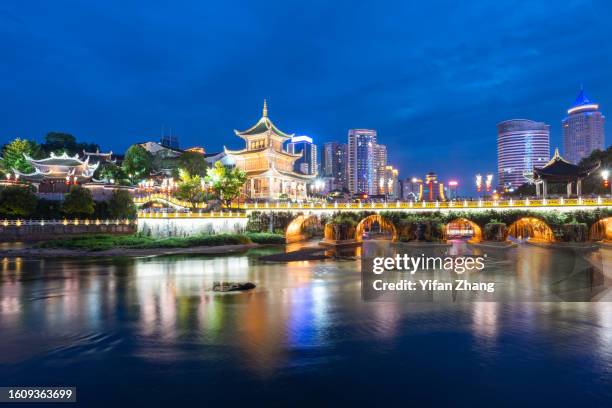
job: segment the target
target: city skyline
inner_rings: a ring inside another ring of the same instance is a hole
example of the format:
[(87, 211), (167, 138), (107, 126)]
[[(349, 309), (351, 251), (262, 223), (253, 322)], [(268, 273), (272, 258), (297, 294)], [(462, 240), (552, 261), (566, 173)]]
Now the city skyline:
[[(605, 75), (612, 70), (609, 46), (589, 47), (612, 32), (604, 16), (611, 5), (592, 2), (573, 2), (563, 6), (506, 3), (434, 6), (394, 4), (397, 12), (362, 5), (314, 3), (305, 13), (287, 15), (287, 5), (271, 2), (263, 6), (218, 6), (213, 20), (201, 4), (159, 7), (142, 10), (111, 2), (102, 7), (91, 5), (30, 5), (0, 5), (0, 45), (5, 51), (0, 89), (8, 102), (0, 133), (4, 142), (16, 137), (40, 139), (49, 131), (64, 131), (88, 141), (101, 143), (104, 150), (124, 151), (130, 144), (160, 137), (163, 127), (179, 137), (183, 146), (202, 145), (210, 151), (241, 147), (231, 131), (256, 121), (258, 105), (267, 97), (279, 126), (312, 137), (320, 147), (327, 141), (343, 140), (349, 128), (374, 128), (388, 149), (390, 163), (398, 167), (401, 177), (435, 172), (443, 179), (460, 179), (462, 189), (478, 171), (496, 173), (496, 124), (504, 120), (525, 118), (551, 125), (551, 149), (562, 144), (561, 120), (582, 83), (605, 112), (612, 103), (612, 84)], [(235, 61), (251, 61), (262, 53), (283, 57), (278, 64), (242, 64)], [(374, 20), (377, 28), (366, 32), (344, 21)], [(409, 26), (396, 16), (408, 14), (414, 16)], [(216, 21), (232, 21), (230, 27)], [(425, 35), (428, 41), (414, 42)]]

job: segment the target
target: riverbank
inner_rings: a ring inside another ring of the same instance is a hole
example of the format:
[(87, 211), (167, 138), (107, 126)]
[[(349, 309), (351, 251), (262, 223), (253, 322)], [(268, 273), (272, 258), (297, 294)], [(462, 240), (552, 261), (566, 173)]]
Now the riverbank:
[(0, 257), (13, 258), (51, 258), (106, 257), (133, 257), (156, 256), (197, 254), (208, 255), (220, 255), (244, 252), (250, 249), (261, 246), (261, 244), (253, 243), (246, 244), (209, 246), (180, 247), (170, 248), (117, 248), (98, 251), (79, 249), (51, 248), (25, 248), (0, 251)]
[(256, 246), (268, 244), (275, 245), (284, 243), (284, 237), (278, 234), (256, 233), (249, 233), (245, 234), (214, 234), (185, 237), (175, 237), (159, 239), (137, 235), (122, 236), (104, 235), (88, 235), (51, 240), (39, 243), (29, 247), (19, 248), (9, 248), (0, 250), (0, 257), (35, 257), (42, 258), (55, 257), (110, 256), (141, 256), (187, 254), (219, 254), (241, 252)]

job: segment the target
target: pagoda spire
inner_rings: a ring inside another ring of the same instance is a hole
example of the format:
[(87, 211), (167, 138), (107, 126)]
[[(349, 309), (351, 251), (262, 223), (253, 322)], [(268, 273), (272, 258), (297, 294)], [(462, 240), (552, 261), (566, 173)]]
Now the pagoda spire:
[(264, 99), (263, 108), (263, 115), (261, 116), (266, 117), (268, 116), (267, 102), (266, 99)]

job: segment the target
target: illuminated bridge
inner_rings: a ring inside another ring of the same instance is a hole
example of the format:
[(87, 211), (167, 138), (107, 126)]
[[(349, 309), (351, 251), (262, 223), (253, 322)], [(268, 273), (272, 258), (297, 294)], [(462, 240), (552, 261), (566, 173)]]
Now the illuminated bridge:
[[(270, 230), (284, 230), (287, 242), (294, 242), (319, 234), (339, 236), (359, 242), (372, 231), (393, 240), (402, 239), (415, 234), (414, 226), (406, 225), (405, 216), (412, 214), (427, 219), (429, 213), (435, 218), (437, 213), (444, 218), (440, 239), (446, 239), (459, 235), (475, 243), (484, 238), (485, 225), (499, 216), (504, 216), (508, 228), (498, 233), (500, 239), (517, 238), (552, 242), (564, 226), (553, 220), (555, 215), (565, 213), (571, 218), (580, 213), (589, 215), (583, 240), (612, 240), (612, 198), (586, 198), (530, 199), (490, 201), (474, 200), (439, 202), (333, 203), (291, 203), (279, 202), (236, 204), (232, 210), (208, 211), (205, 203), (193, 206), (168, 195), (153, 194), (135, 198), (135, 202), (140, 206), (155, 204), (173, 210), (139, 211), (139, 230), (161, 236), (186, 235), (204, 232), (216, 233), (241, 231), (246, 229), (249, 222), (259, 222), (260, 228)], [(333, 215), (343, 213), (354, 218), (356, 225), (347, 230), (336, 228), (329, 223)], [(285, 220), (279, 225), (279, 219)]]
[[(329, 203), (325, 202), (311, 203), (296, 203), (278, 202), (256, 203), (242, 203), (235, 205), (233, 209), (239, 209), (248, 213), (256, 211), (262, 212), (287, 211), (300, 213), (307, 212), (335, 212), (342, 211), (359, 212), (363, 211), (376, 212), (396, 211), (427, 212), (437, 211), (444, 212), (461, 212), (468, 211), (526, 209), (537, 211), (566, 211), (587, 210), (600, 207), (605, 208), (612, 208), (612, 198), (599, 197), (595, 198), (578, 198), (568, 199), (563, 197), (556, 199), (515, 199), (491, 201), (475, 200), (468, 200), (437, 202), (409, 202), (401, 201), (369, 203)], [(158, 203), (176, 209), (200, 213), (206, 208), (207, 203), (199, 203), (193, 206), (189, 203), (164, 194), (151, 194), (134, 198), (136, 203), (139, 207), (149, 203)]]

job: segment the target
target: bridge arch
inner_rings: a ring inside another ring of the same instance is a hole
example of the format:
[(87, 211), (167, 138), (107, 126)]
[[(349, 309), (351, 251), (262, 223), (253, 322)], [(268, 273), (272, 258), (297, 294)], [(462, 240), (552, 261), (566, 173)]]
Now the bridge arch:
[(555, 240), (553, 231), (548, 224), (539, 218), (531, 217), (523, 217), (511, 224), (508, 229), (507, 236), (519, 239), (529, 239), (538, 242), (554, 242)]
[(397, 229), (393, 223), (388, 219), (378, 214), (374, 214), (366, 217), (360, 221), (357, 225), (355, 229), (355, 239), (358, 243), (363, 241), (363, 233), (366, 231), (371, 231), (373, 226), (378, 225), (381, 231), (385, 231), (391, 233), (392, 241), (397, 241), (398, 237), (398, 233)]
[(482, 228), (476, 223), (466, 218), (458, 218), (453, 220), (446, 224), (444, 228), (444, 238), (447, 239), (454, 236), (469, 237), (468, 242), (473, 243), (477, 243), (483, 240)]
[(589, 236), (590, 240), (598, 241), (607, 240), (612, 241), (612, 217), (608, 217), (600, 220), (593, 224), (590, 229)]
[(318, 231), (322, 230), (320, 219), (315, 215), (311, 215), (309, 216), (301, 214), (292, 220), (288, 225), (285, 231), (285, 238), (287, 243), (291, 243), (301, 241), (311, 237)]

